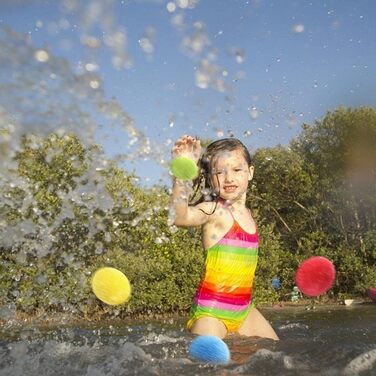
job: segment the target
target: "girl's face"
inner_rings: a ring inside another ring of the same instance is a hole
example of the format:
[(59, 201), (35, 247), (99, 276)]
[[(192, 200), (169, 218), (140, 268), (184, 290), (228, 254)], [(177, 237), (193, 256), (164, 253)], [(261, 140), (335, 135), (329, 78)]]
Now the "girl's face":
[(246, 193), (249, 181), (253, 178), (254, 166), (249, 167), (241, 149), (234, 149), (236, 150), (222, 152), (214, 157), (212, 162), (211, 177), (211, 183), (215, 193), (225, 200), (235, 201)]

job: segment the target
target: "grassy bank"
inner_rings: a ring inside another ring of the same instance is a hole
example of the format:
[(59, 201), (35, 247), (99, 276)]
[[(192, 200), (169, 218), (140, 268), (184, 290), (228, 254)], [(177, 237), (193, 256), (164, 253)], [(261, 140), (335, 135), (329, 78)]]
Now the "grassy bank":
[[(63, 312), (47, 312), (42, 309), (31, 313), (27, 313), (20, 311), (12, 311), (6, 320), (0, 318), (0, 324), (4, 332), (9, 328), (20, 327), (32, 325), (51, 326), (56, 326), (60, 325), (67, 326), (83, 325), (100, 323), (104, 325), (119, 324), (134, 325), (145, 320), (172, 320), (188, 318), (189, 310), (185, 310), (178, 312), (167, 312), (163, 314), (147, 313), (149, 314), (114, 314), (114, 312), (104, 308), (102, 311), (98, 311), (93, 315), (83, 315), (79, 313)], [(346, 306), (343, 300), (334, 299), (326, 296), (322, 296), (314, 299), (301, 299), (295, 302), (289, 300), (280, 302), (273, 304), (261, 304), (256, 306), (263, 312), (295, 309), (301, 310), (332, 309), (341, 307), (345, 307), (350, 309), (353, 307), (375, 305), (368, 297), (353, 297), (354, 302), (350, 305)]]

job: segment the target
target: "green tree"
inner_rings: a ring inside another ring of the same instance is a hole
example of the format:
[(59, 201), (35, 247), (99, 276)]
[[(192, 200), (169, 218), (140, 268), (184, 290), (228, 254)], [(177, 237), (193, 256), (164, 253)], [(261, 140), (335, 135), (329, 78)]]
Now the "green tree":
[(267, 221), (267, 223), (275, 223), (275, 229), (282, 237), (285, 243), (290, 250), (295, 249), (302, 235), (309, 231), (316, 228), (317, 224), (315, 220), (316, 214), (314, 204), (313, 178), (314, 172), (313, 166), (304, 165), (304, 161), (299, 154), (283, 146), (278, 146), (273, 148), (266, 148), (258, 149), (254, 156), (255, 173), (248, 197), (248, 204), (252, 207), (258, 207), (260, 217)]
[(312, 175), (317, 203), (319, 207), (319, 220), (338, 242), (344, 238), (349, 246), (358, 245), (363, 247), (364, 241), (364, 235), (370, 228), (375, 226), (376, 217), (376, 112), (372, 108), (363, 107), (356, 109), (350, 109), (340, 108), (334, 112), (330, 112), (321, 120), (316, 121), (314, 126), (304, 125), (302, 134), (292, 143), (292, 147), (303, 159), (306, 166), (315, 166), (315, 176)]

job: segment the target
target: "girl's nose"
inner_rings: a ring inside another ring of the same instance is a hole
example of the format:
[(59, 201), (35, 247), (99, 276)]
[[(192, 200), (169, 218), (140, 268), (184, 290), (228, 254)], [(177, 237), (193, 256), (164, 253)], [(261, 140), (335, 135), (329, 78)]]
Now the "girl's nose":
[(228, 182), (232, 182), (233, 178), (233, 176), (231, 172), (230, 171), (226, 171), (225, 174), (225, 181)]

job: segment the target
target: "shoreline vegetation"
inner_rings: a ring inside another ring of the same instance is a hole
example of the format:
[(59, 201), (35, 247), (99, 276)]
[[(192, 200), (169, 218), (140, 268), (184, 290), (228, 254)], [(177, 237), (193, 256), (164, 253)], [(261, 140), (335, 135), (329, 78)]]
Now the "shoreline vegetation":
[[(137, 177), (121, 168), (116, 161), (108, 159), (97, 145), (87, 145), (74, 134), (52, 134), (43, 137), (28, 133), (23, 136), (15, 154), (11, 154), (10, 131), (3, 127), (0, 131), (5, 141), (0, 144), (0, 156), (3, 160), (0, 195), (0, 319), (11, 320), (15, 317), (46, 318), (75, 316), (89, 319), (163, 316), (171, 312), (187, 312), (204, 269), (205, 255), (201, 245), (199, 229), (179, 229), (174, 226), (168, 210), (170, 181), (146, 189), (139, 186)], [(336, 282), (326, 295), (317, 300), (322, 304), (326, 299), (338, 303), (353, 297), (366, 297), (367, 288), (376, 287), (376, 148), (376, 110), (370, 107), (340, 108), (327, 114), (313, 125), (303, 124), (301, 133), (286, 146), (281, 145), (257, 149), (252, 157), (256, 173), (250, 185), (246, 205), (250, 207), (258, 225), (260, 235), (259, 260), (254, 281), (254, 300), (257, 306), (272, 306), (288, 300), (294, 287), (295, 272), (302, 261), (312, 256), (325, 256), (335, 265)], [(95, 298), (91, 290), (91, 276), (102, 266), (111, 266), (122, 271), (128, 278), (132, 287), (132, 299), (121, 308), (105, 306)], [(279, 290), (273, 289), (272, 280), (279, 278)]]
[[(135, 323), (145, 320), (156, 321), (168, 321), (172, 323), (175, 320), (182, 320), (188, 317), (189, 311), (171, 312), (155, 314), (156, 313), (145, 314), (127, 315), (119, 317), (119, 315), (114, 316), (107, 311), (99, 312), (92, 316), (85, 316), (77, 314), (58, 312), (52, 313), (42, 310), (32, 313), (27, 313), (19, 311), (14, 312), (10, 320), (0, 319), (0, 324), (3, 328), (3, 331), (7, 327), (21, 327), (30, 325), (53, 326), (63, 325), (63, 326), (100, 324), (107, 325), (130, 324), (135, 325)], [(257, 308), (265, 312), (285, 310), (312, 311), (326, 309), (338, 309), (343, 308), (350, 309), (356, 307), (367, 306), (375, 304), (371, 299), (362, 297), (352, 297), (352, 304), (346, 305), (343, 300), (333, 299), (323, 296), (311, 299), (303, 298), (296, 302), (286, 301), (282, 301), (275, 304), (267, 304), (257, 305)]]

